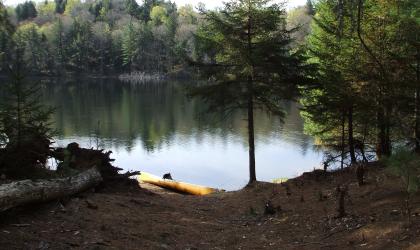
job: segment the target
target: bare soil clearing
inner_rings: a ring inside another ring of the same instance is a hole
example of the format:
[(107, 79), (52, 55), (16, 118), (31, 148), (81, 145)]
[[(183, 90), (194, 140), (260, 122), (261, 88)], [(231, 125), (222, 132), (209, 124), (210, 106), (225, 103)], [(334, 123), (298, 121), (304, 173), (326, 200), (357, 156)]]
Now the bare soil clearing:
[[(391, 176), (383, 169), (374, 166), (369, 169), (366, 186), (358, 187), (354, 172), (350, 170), (322, 176), (317, 172), (305, 174), (284, 184), (257, 183), (253, 186), (239, 191), (222, 193), (200, 197), (174, 193), (149, 185), (144, 185), (139, 189), (136, 183), (119, 183), (87, 192), (58, 202), (16, 209), (0, 214), (0, 249), (7, 249), (420, 249), (420, 200), (417, 194), (413, 201), (412, 225), (409, 225), (403, 208), (404, 194), (397, 187), (401, 186), (399, 179)], [(348, 183), (349, 191), (346, 200), (347, 217), (337, 218), (337, 204), (335, 192), (338, 183)], [(277, 212), (272, 215), (264, 215), (264, 206), (269, 199)]]

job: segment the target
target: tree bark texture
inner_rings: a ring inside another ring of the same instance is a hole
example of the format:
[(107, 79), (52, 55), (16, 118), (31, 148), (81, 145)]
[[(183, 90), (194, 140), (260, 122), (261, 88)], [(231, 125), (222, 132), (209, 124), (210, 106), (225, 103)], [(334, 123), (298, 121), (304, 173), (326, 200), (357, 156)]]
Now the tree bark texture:
[(63, 197), (73, 195), (98, 185), (102, 180), (100, 172), (94, 167), (82, 172), (77, 175), (65, 178), (60, 178), (48, 180), (36, 181), (26, 180), (14, 182), (9, 184), (0, 185), (0, 212), (7, 210), (11, 208), (31, 203), (45, 202), (57, 199)]

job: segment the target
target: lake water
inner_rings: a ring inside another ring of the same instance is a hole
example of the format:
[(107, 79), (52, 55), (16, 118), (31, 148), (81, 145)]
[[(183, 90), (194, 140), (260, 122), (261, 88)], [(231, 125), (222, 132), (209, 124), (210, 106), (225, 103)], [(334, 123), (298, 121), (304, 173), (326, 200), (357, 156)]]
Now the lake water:
[[(98, 147), (112, 150), (116, 165), (126, 170), (136, 170), (145, 171), (161, 176), (169, 171), (173, 178), (193, 183), (231, 190), (241, 189), (248, 182), (248, 157), (246, 124), (244, 113), (237, 112), (228, 117), (206, 113), (204, 102), (188, 99), (185, 94), (185, 88), (194, 84), (190, 82), (124, 83), (114, 79), (91, 79), (89, 80), (42, 80), (45, 102), (56, 107), (56, 112), (53, 117), (54, 125), (57, 132), (56, 144), (63, 146), (74, 141), (85, 147)], [(312, 139), (302, 133), (303, 123), (296, 103), (284, 103), (288, 114), (283, 124), (275, 117), (270, 117), (262, 112), (256, 111), (256, 163), (257, 179), (264, 181), (271, 181), (276, 178), (290, 178), (320, 166), (321, 154), (314, 151)]]

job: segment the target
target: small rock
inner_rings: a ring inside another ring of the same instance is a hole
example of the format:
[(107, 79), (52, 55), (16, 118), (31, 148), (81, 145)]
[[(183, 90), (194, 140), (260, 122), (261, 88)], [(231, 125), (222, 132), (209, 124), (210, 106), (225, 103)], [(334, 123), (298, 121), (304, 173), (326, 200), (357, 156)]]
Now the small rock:
[(49, 249), (49, 244), (47, 242), (41, 241), (39, 244), (37, 249), (43, 250), (44, 249)]
[(161, 244), (160, 247), (165, 249), (169, 249), (169, 246), (165, 244)]

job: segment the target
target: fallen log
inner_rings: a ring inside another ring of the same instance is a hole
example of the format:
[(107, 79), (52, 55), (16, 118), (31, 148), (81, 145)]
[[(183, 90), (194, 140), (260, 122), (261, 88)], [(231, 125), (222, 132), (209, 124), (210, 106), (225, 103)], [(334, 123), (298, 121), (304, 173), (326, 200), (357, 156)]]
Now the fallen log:
[(95, 166), (72, 177), (37, 181), (26, 180), (14, 182), (9, 184), (0, 185), (0, 212), (7, 210), (11, 208), (31, 203), (37, 203), (49, 201), (61, 198), (62, 197), (73, 195), (98, 185), (102, 180), (101, 174)]

